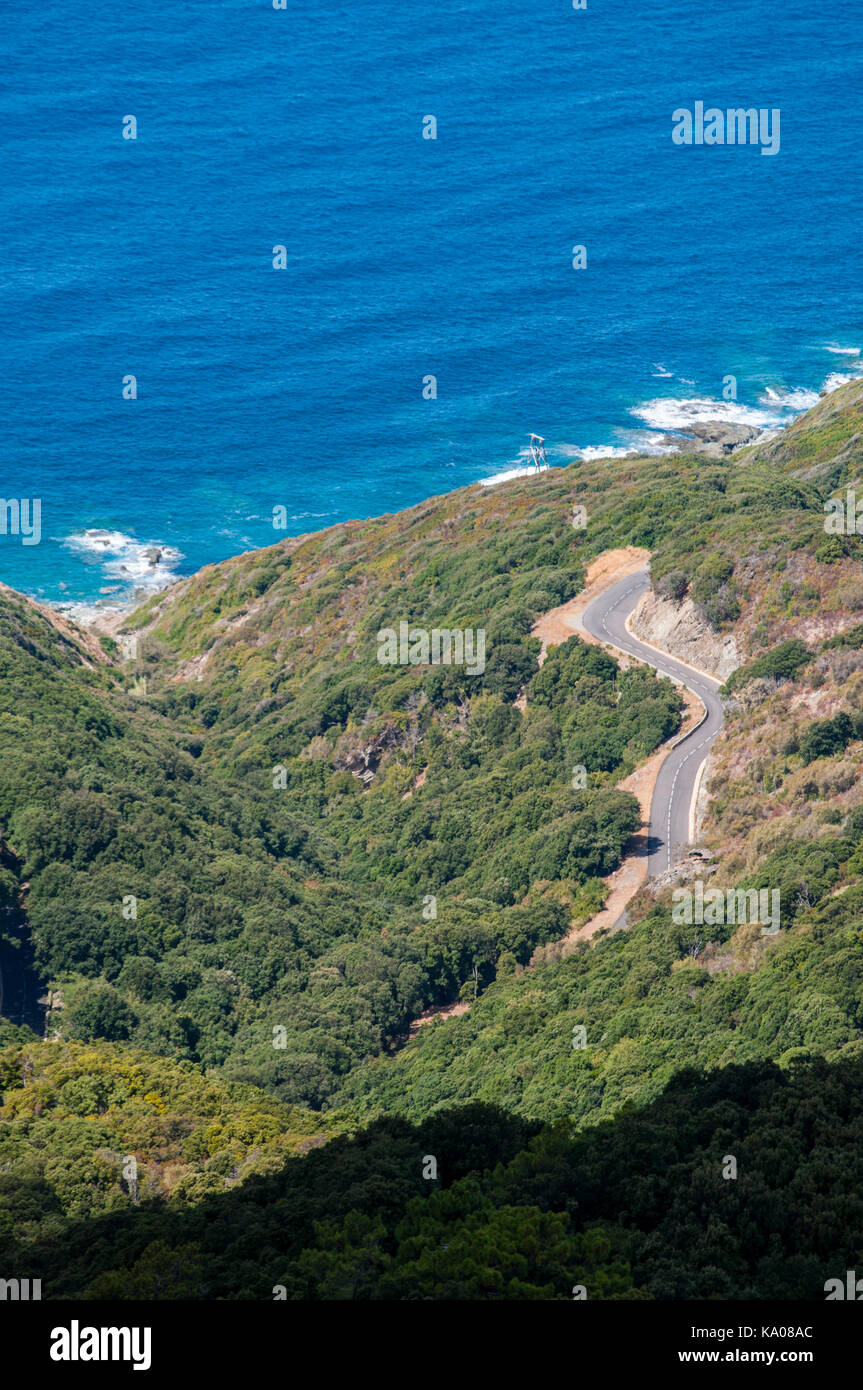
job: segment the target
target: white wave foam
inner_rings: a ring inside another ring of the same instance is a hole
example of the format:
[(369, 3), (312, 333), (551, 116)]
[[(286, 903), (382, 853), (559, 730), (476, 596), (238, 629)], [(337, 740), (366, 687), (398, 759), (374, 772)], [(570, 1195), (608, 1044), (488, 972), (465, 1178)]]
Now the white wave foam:
[(605, 446), (587, 446), (577, 450), (576, 456), (584, 461), (591, 461), (604, 458), (623, 458), (638, 455), (641, 451), (635, 448), (609, 445)]
[(90, 604), (83, 602), (59, 601), (51, 601), (50, 606), (82, 627), (88, 627), (114, 613), (127, 613), (130, 605), (111, 604), (107, 603), (97, 604)]
[(69, 537), (65, 543), (67, 547), (83, 553), (106, 554), (121, 551), (132, 539), (121, 532), (95, 528)]
[(778, 422), (776, 412), (743, 405), (737, 401), (727, 401), (706, 397), (677, 398), (665, 397), (643, 402), (629, 412), (654, 429), (667, 430), (684, 430), (693, 424), (711, 421), (719, 421), (731, 424), (747, 424), (759, 428), (766, 428)]
[(683, 431), (695, 424), (716, 421), (734, 425), (748, 425), (763, 431), (774, 431), (785, 426), (798, 415), (816, 405), (822, 391), (830, 391), (863, 373), (863, 365), (860, 372), (830, 374), (820, 391), (802, 387), (766, 387), (755, 406), (711, 397), (663, 397), (644, 402), (633, 408), (630, 413), (643, 420), (654, 430)]
[(858, 371), (847, 373), (836, 372), (829, 375), (824, 382), (822, 389), (826, 393), (831, 393), (849, 382), (860, 379), (863, 374), (863, 367)]
[(844, 346), (836, 344), (826, 344), (824, 350), (834, 354), (860, 357), (861, 353), (861, 349), (856, 347)]
[(502, 471), (487, 478), (478, 480), (480, 486), (491, 486), (520, 477), (530, 475), (536, 472), (535, 467), (531, 466), (517, 466)]
[(760, 399), (780, 411), (790, 410), (798, 413), (811, 408), (818, 403), (820, 392), (803, 388), (797, 388), (787, 391), (783, 391), (768, 387)]
[[(663, 454), (677, 451), (672, 447), (659, 442), (654, 434), (647, 430), (622, 430), (615, 432), (627, 443), (577, 446), (566, 443), (560, 443), (548, 447), (555, 459), (560, 461), (568, 459), (588, 462), (604, 459), (620, 459), (648, 454)], [(528, 460), (529, 454), (527, 448), (513, 461), (514, 465), (478, 482), (482, 486), (491, 486), (520, 477), (533, 475), (536, 470)], [(558, 465), (552, 461), (552, 468)]]
[(105, 578), (117, 581), (128, 590), (128, 597), (136, 594), (157, 592), (172, 583), (175, 577), (174, 570), (183, 557), (182, 553), (174, 547), (152, 542), (142, 542), (120, 531), (94, 528), (67, 537), (64, 545), (87, 562), (101, 562)]
[[(851, 371), (830, 373), (819, 391), (803, 387), (770, 386), (764, 390), (756, 406), (704, 396), (676, 397), (658, 397), (631, 408), (629, 413), (644, 422), (646, 429), (614, 431), (625, 443), (577, 447), (566, 444), (552, 446), (555, 455), (589, 461), (607, 458), (618, 459), (647, 454), (655, 455), (678, 452), (675, 446), (659, 436), (656, 432), (685, 433), (693, 424), (711, 422), (751, 426), (759, 431), (762, 443), (774, 437), (798, 415), (816, 405), (822, 394), (832, 392), (848, 382), (863, 377), (863, 361)], [(526, 448), (510, 467), (479, 481), (481, 486), (491, 486), (534, 473)], [(846, 356), (859, 355), (857, 350), (833, 344), (827, 349)], [(653, 363), (655, 376), (672, 376), (663, 363)], [(683, 384), (690, 384), (687, 379), (677, 378)]]
[(628, 439), (628, 444), (586, 446), (575, 451), (576, 456), (585, 461), (590, 461), (606, 458), (622, 458), (649, 455), (657, 455), (677, 451), (659, 440), (656, 435), (646, 430), (638, 431), (620, 431), (619, 434)]

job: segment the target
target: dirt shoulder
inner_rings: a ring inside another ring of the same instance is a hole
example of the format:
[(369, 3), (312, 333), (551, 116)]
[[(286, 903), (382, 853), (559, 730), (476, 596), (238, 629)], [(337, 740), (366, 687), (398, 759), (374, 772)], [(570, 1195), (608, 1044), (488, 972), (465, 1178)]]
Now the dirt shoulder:
[(657, 777), (662, 766), (671, 749), (699, 723), (705, 714), (703, 703), (685, 687), (682, 692), (686, 705), (686, 711), (680, 730), (628, 776), (616, 785), (618, 789), (630, 792), (637, 797), (641, 811), (642, 827), (632, 838), (626, 854), (618, 868), (605, 880), (609, 888), (609, 895), (602, 910), (582, 926), (572, 929), (564, 939), (564, 943), (576, 943), (591, 937), (601, 930), (611, 928), (647, 878), (649, 825), (650, 808)]
[[(680, 731), (659, 748), (641, 765), (616, 785), (636, 796), (641, 810), (642, 826), (632, 839), (626, 855), (619, 866), (606, 880), (610, 892), (603, 909), (586, 923), (572, 929), (564, 939), (564, 945), (574, 945), (612, 927), (647, 878), (649, 822), (650, 808), (659, 771), (672, 748), (699, 723), (705, 713), (703, 703), (690, 690), (682, 688), (686, 711)], [(531, 630), (542, 642), (540, 665), (549, 646), (560, 643), (575, 633), (584, 641), (612, 647), (622, 667), (626, 669), (633, 664), (633, 659), (610, 643), (602, 643), (582, 625), (582, 615), (592, 601), (619, 581), (643, 569), (650, 559), (650, 551), (630, 546), (604, 552), (593, 561), (586, 571), (586, 586), (576, 597), (540, 618)]]
[[(631, 792), (639, 801), (643, 826), (633, 837), (621, 865), (605, 880), (610, 891), (604, 908), (586, 923), (572, 929), (564, 939), (563, 945), (574, 945), (613, 925), (647, 878), (649, 818), (651, 802), (659, 771), (672, 747), (696, 726), (705, 714), (704, 706), (696, 695), (684, 688), (682, 692), (687, 707), (681, 730), (617, 785), (617, 789)], [(540, 638), (542, 645), (539, 663), (544, 661), (548, 647), (565, 641), (574, 634), (589, 643), (612, 647), (623, 670), (634, 664), (634, 659), (609, 643), (602, 643), (583, 626), (582, 617), (587, 606), (617, 582), (643, 569), (650, 559), (650, 551), (630, 546), (604, 552), (587, 567), (585, 588), (576, 597), (541, 617), (532, 628), (532, 635)]]
[(421, 1027), (425, 1026), (439, 1019), (444, 1019), (463, 1015), (469, 1011), (470, 1003), (464, 1000), (448, 1006), (436, 1006), (428, 1009), (410, 1023), (409, 1037), (414, 1037)]
[[(551, 952), (561, 959), (576, 949), (579, 943), (611, 928), (647, 879), (650, 805), (659, 771), (672, 748), (700, 722), (706, 712), (700, 698), (683, 686), (682, 691), (686, 710), (680, 730), (616, 786), (637, 798), (641, 813), (642, 827), (632, 837), (625, 856), (616, 870), (606, 878), (609, 894), (601, 911), (585, 923), (572, 927), (563, 939), (539, 949), (540, 958)], [(582, 615), (588, 604), (622, 579), (643, 569), (650, 557), (649, 551), (635, 547), (626, 547), (604, 552), (587, 567), (585, 588), (571, 600), (539, 618), (530, 632), (542, 642), (539, 664), (543, 663), (549, 646), (560, 644), (576, 633), (584, 641), (612, 648), (622, 668), (626, 669), (636, 661), (609, 643), (603, 644), (582, 626)], [(469, 1011), (470, 1005), (462, 1001), (452, 1005), (429, 1009), (410, 1025), (410, 1038), (415, 1037), (420, 1028), (438, 1020), (461, 1016)], [(515, 702), (521, 709), (526, 706), (526, 698), (522, 694)]]
[[(599, 645), (599, 641), (582, 626), (582, 616), (585, 609), (594, 599), (620, 580), (643, 569), (650, 559), (650, 551), (641, 548), (630, 546), (604, 552), (590, 563), (585, 574), (585, 588), (575, 597), (544, 615), (535, 623), (531, 631), (532, 636), (539, 637), (542, 645), (538, 663), (542, 665), (549, 645), (558, 645), (576, 633), (583, 640)], [(626, 669), (631, 662), (625, 653), (621, 653), (621, 665)]]

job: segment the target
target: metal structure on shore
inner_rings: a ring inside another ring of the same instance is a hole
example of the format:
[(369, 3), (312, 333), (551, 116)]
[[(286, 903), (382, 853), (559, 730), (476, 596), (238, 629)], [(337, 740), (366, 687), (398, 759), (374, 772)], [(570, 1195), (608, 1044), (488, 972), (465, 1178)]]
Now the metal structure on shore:
[(530, 434), (530, 459), (533, 464), (535, 471), (549, 468), (545, 447), (544, 438), (532, 432)]

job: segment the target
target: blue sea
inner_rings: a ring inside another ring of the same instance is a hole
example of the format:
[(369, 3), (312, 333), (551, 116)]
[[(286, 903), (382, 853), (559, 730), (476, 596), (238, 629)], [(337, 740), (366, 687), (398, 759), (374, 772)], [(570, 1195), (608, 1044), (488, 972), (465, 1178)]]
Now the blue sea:
[[(42, 543), (0, 535), (0, 579), (55, 604), (119, 606), (206, 563), (274, 542), (273, 507), (285, 507), (292, 534), (399, 509), (432, 495), (523, 469), (528, 430), (545, 435), (552, 465), (610, 450), (659, 449), (664, 430), (719, 415), (778, 429), (828, 387), (863, 372), (863, 313), (860, 248), (863, 15), (849, 0), (590, 1), (582, 12), (566, 0), (372, 0), (332, 5), (264, 0), (138, 0), (80, 6), (50, 2), (2, 8), (2, 343), (3, 497), (42, 499)], [(772, 157), (751, 146), (675, 146), (671, 112), (696, 104), (781, 110), (781, 150)], [(723, 378), (736, 376), (738, 400), (722, 400)], [(573, 269), (573, 246), (586, 246), (587, 267)], [(138, 398), (123, 399), (124, 379), (134, 376)], [(273, 269), (274, 246), (285, 246), (285, 269)], [(436, 139), (423, 139), (425, 117), (436, 118)], [(436, 378), (436, 398), (423, 399), (426, 378)], [(138, 138), (121, 135), (133, 114)]]

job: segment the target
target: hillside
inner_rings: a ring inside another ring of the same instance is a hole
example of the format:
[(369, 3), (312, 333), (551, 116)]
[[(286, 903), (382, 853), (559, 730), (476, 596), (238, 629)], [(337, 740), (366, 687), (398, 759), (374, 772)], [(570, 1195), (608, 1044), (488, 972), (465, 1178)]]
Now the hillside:
[[(269, 1296), (270, 1278), (294, 1297), (444, 1297), (424, 1282), (441, 1221), (458, 1226), (459, 1241), (513, 1251), (511, 1264), (449, 1271), (451, 1296), (563, 1297), (582, 1264), (607, 1297), (741, 1296), (733, 1269), (757, 1298), (769, 1296), (781, 1257), (792, 1262), (788, 1296), (811, 1297), (863, 1233), (860, 1215), (832, 1197), (830, 1235), (796, 1247), (784, 1215), (705, 1283), (679, 1232), (672, 1274), (657, 1256), (659, 1197), (621, 1198), (622, 1134), (648, 1148), (685, 1092), (694, 1128), (679, 1157), (681, 1231), (695, 1225), (707, 1134), (722, 1134), (727, 1099), (729, 1135), (788, 1128), (788, 1152), (805, 1149), (800, 1115), (821, 1090), (848, 1124), (863, 1044), (863, 788), (863, 571), (860, 535), (825, 532), (825, 502), (859, 483), (863, 465), (863, 382), (830, 394), (779, 436), (718, 460), (687, 454), (600, 460), (434, 499), (406, 512), (291, 539), (203, 570), (135, 610), (115, 637), (136, 637), (136, 657), (0, 589), (0, 969), (7, 984), (0, 1057), (0, 1232), (23, 1245), (55, 1289), (110, 1296), (119, 1267), (89, 1255), (88, 1223), (118, 1222), (138, 1286), (156, 1288), (169, 1250), (189, 1250), (189, 1296)], [(573, 636), (539, 664), (538, 620), (579, 592), (590, 560), (622, 545), (648, 549), (655, 592), (706, 636), (733, 637), (740, 663), (726, 684), (725, 724), (708, 767), (702, 839), (713, 858), (640, 890), (627, 928), (563, 953), (556, 943), (596, 911), (640, 817), (636, 799), (616, 785), (681, 726), (682, 699), (671, 683)], [(261, 1215), (273, 1253), (266, 1273), (200, 1272), (205, 1202), (242, 1245), (237, 1189), (253, 1202), (299, 1203), (301, 1244), (281, 1243)], [(782, 931), (768, 938), (755, 926), (684, 926), (671, 916), (674, 885), (695, 872), (722, 886), (781, 891)], [(381, 663), (379, 633), (400, 626), (485, 632), (483, 668)], [(368, 1190), (334, 1198), (335, 1157), (366, 1153)], [(466, 1185), (451, 1197), (421, 1177), (421, 1159), (449, 1134), (448, 1178)], [(113, 1169), (116, 1153), (138, 1153), (149, 1187), (138, 1206)], [(47, 1214), (11, 1234), (18, 1182), (25, 1173)], [(408, 1035), (419, 1015), (460, 1001), (469, 1010)], [(200, 1139), (233, 1108), (248, 1121), (222, 1142)], [(70, 1152), (82, 1157), (92, 1196), (59, 1176)], [(587, 1193), (568, 1144), (601, 1174)], [(491, 1128), (488, 1141), (471, 1150), (471, 1114)], [(393, 1182), (392, 1204), (375, 1216), (371, 1197)], [(44, 1043), (37, 1002), (52, 991)], [(310, 1157), (283, 1159), (346, 1130)], [(134, 1072), (165, 1105), (145, 1102)], [(800, 1187), (818, 1181), (815, 1157)]]
[[(278, 576), (268, 597), (267, 660), (276, 673), (262, 686), (257, 645), (246, 662), (235, 644), (224, 672), (214, 658), (205, 680), (176, 680), (196, 651), (188, 645), (174, 662), (144, 637), (141, 676), (116, 664), (93, 666), (68, 647), (49, 621), (19, 600), (7, 599), (2, 718), (11, 753), (0, 775), (0, 815), (19, 886), (26, 881), (26, 911), (39, 969), (63, 1000), (62, 1036), (124, 1041), (228, 1071), (300, 1104), (325, 1104), (345, 1072), (392, 1045), (423, 1010), (481, 990), (498, 970), (526, 964), (536, 946), (564, 935), (574, 917), (589, 915), (639, 818), (635, 798), (613, 790), (614, 782), (679, 726), (681, 701), (670, 685), (641, 670), (621, 674), (612, 659), (574, 640), (537, 673), (538, 642), (526, 635), (538, 607), (570, 593), (576, 581), (552, 569), (543, 537), (525, 542), (519, 584), (526, 590), (545, 582), (510, 633), (504, 613), (495, 631), (486, 671), (465, 681), (457, 668), (384, 667), (373, 645), (349, 680), (332, 681), (309, 660), (296, 701), (282, 687), (284, 609)], [(455, 548), (455, 560), (484, 584), (477, 539)], [(172, 623), (200, 585), (228, 578), (216, 571), (173, 595)], [(563, 557), (578, 546), (564, 516), (556, 544)], [(311, 587), (322, 614), (303, 641), (337, 622)], [(586, 765), (588, 786), (572, 788), (572, 761)], [(523, 713), (511, 703), (526, 682), (529, 708)], [(359, 769), (374, 771), (370, 786), (352, 774)], [(248, 557), (241, 568), (260, 569), (261, 557)], [(563, 698), (561, 680), (580, 698)], [(437, 916), (423, 915), (432, 896)]]
[(830, 1065), (819, 1061), (782, 1070), (768, 1063), (680, 1073), (655, 1102), (576, 1136), (566, 1123), (541, 1128), (490, 1106), (473, 1105), (432, 1115), (415, 1127), (394, 1116), (379, 1120), (355, 1137), (342, 1136), (279, 1169), (195, 1201), (147, 1201), (60, 1223), (49, 1213), (41, 1236), (22, 1224), (20, 1240), (0, 1238), (0, 1252), (10, 1266), (44, 1280), (48, 1297), (93, 1299), (482, 1300), (782, 1299), (823, 1300), (825, 1281), (854, 1266), (859, 1248), (863, 1076), (859, 1059)]

